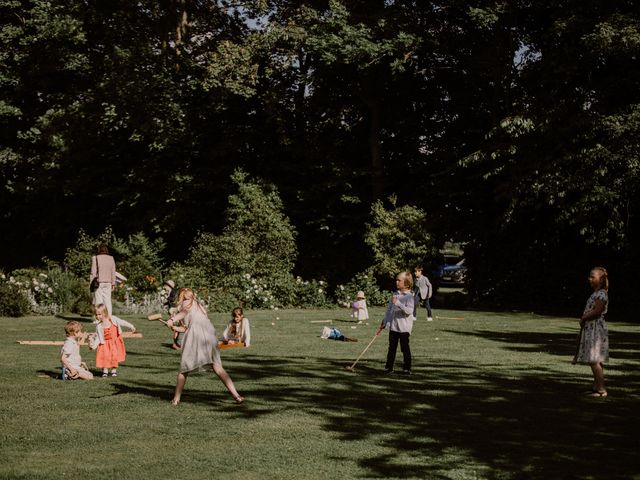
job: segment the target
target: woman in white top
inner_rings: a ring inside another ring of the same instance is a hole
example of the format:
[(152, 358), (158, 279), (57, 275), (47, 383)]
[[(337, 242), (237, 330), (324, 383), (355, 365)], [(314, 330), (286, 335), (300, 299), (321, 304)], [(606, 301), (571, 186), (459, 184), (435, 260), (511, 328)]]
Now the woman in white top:
[(101, 244), (98, 248), (97, 255), (91, 257), (91, 272), (89, 280), (91, 283), (95, 277), (99, 283), (98, 289), (94, 291), (92, 305), (104, 304), (110, 316), (112, 313), (112, 306), (111, 295), (116, 283), (116, 268), (114, 258), (110, 255), (106, 244)]

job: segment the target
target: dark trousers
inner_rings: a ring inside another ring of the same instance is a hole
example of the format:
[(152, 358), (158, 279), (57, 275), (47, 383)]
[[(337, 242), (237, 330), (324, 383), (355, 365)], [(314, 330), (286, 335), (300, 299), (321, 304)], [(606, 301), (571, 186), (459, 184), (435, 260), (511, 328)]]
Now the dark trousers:
[(427, 317), (432, 317), (432, 312), (430, 304), (429, 298), (423, 299), (421, 299), (419, 294), (418, 294), (414, 296), (414, 309), (413, 314), (416, 319), (417, 319), (417, 312), (418, 306), (422, 305), (424, 307), (427, 309)]
[(393, 370), (393, 364), (394, 366), (398, 343), (400, 343), (400, 347), (403, 354), (403, 370), (411, 370), (412, 360), (409, 342), (410, 333), (406, 332), (401, 332), (389, 331), (389, 345), (385, 369), (389, 370)]

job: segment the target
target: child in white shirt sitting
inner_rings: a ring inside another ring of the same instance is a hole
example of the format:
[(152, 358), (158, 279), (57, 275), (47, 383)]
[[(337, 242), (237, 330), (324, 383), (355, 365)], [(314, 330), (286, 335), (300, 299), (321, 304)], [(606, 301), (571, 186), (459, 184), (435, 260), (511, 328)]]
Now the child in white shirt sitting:
[(249, 320), (244, 317), (242, 308), (238, 307), (232, 311), (232, 318), (223, 333), (223, 343), (229, 345), (242, 344), (246, 347), (250, 347), (250, 329)]
[(93, 375), (88, 369), (86, 363), (82, 362), (80, 354), (80, 348), (79, 341), (83, 336), (81, 324), (77, 321), (69, 321), (65, 326), (66, 338), (61, 350), (61, 354), (62, 374), (63, 378), (89, 380), (93, 379)]

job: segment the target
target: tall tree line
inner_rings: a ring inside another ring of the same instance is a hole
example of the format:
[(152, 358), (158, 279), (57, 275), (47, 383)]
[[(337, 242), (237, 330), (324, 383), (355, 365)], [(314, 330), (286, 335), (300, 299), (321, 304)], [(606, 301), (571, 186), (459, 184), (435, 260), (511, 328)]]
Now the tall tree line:
[(0, 83), (2, 241), (0, 264), (7, 268), (35, 263), (43, 256), (60, 258), (80, 228), (99, 232), (108, 224), (121, 234), (142, 231), (165, 238), (169, 258), (183, 258), (198, 231), (220, 232), (231, 184), (229, 178), (236, 166), (276, 184), (299, 235), (298, 271), (305, 276), (340, 281), (369, 265), (371, 255), (364, 246), (362, 225), (370, 219), (371, 204), (394, 193), (399, 204), (414, 204), (427, 212), (431, 236), (466, 243), (471, 293), (478, 302), (536, 308), (576, 307), (585, 293), (580, 284), (594, 262), (610, 266), (619, 296), (635, 290), (637, 269), (640, 100), (640, 14), (636, 1), (410, 1), (402, 0), (302, 1), (92, 0), (1, 0)]

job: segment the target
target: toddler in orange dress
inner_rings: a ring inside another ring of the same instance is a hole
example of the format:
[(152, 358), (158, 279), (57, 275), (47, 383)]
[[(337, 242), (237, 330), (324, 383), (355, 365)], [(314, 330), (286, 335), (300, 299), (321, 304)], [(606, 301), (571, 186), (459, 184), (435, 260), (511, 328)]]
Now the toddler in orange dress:
[(126, 354), (122, 332), (122, 327), (116, 317), (112, 317), (108, 312), (106, 305), (102, 304), (97, 304), (95, 310), (95, 317), (98, 322), (96, 326), (96, 332), (98, 339), (98, 345), (96, 353), (96, 367), (103, 370), (103, 377), (109, 376), (109, 369), (111, 369), (111, 376), (116, 378), (118, 365), (125, 360)]

